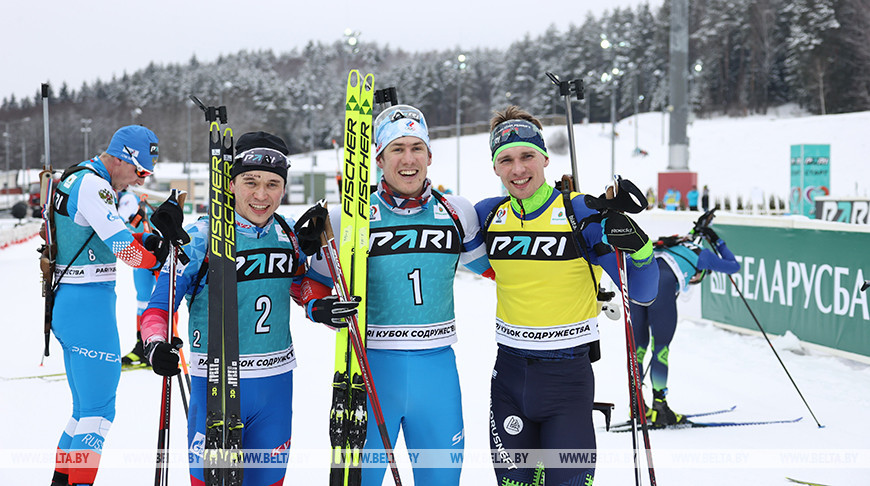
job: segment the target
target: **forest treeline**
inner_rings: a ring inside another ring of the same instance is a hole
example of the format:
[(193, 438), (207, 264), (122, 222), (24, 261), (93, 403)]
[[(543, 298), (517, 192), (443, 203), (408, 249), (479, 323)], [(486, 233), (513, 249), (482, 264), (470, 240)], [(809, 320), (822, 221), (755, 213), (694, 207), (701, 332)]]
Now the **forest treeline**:
[[(432, 127), (455, 125), (458, 100), (463, 124), (488, 120), (493, 110), (516, 103), (536, 114), (565, 114), (565, 103), (545, 74), (548, 70), (566, 79), (582, 78), (586, 88), (586, 100), (572, 103), (574, 121), (587, 117), (594, 122), (610, 120), (611, 95), (615, 92), (618, 120), (634, 113), (636, 99), (639, 112), (667, 109), (670, 1), (654, 9), (647, 4), (608, 11), (598, 17), (588, 14), (563, 32), (553, 27), (538, 36), (527, 35), (502, 49), (449, 50), (410, 53), (394, 47), (362, 42), (351, 48), (342, 38), (331, 43), (314, 42), (286, 52), (242, 51), (206, 63), (192, 57), (187, 63), (163, 64), (156, 61), (135, 72), (73, 88), (62, 82), (51, 86), (50, 122), (52, 159), (57, 168), (73, 164), (85, 158), (83, 126), (88, 126), (89, 157), (105, 147), (115, 128), (137, 122), (152, 128), (160, 137), (162, 160), (205, 160), (207, 153), (207, 130), (202, 113), (187, 100), (193, 93), (209, 105), (226, 104), (230, 123), (237, 132), (265, 129), (281, 135), (295, 153), (329, 146), (341, 137), (345, 81), (349, 68), (376, 73), (376, 88), (396, 86), (400, 101), (420, 107)], [(698, 117), (719, 114), (738, 116), (765, 112), (769, 107), (794, 102), (811, 113), (824, 114), (870, 110), (870, 0), (694, 0), (690, 2), (689, 84), (691, 109)], [(22, 152), (28, 167), (38, 167), (43, 150), (42, 100), (37, 86), (33, 98), (5, 97), (0, 105), (0, 128), (6, 136), (0, 147), (0, 164), (5, 160), (7, 147), (13, 168), (21, 166)], [(463, 66), (456, 59), (460, 53), (468, 58)], [(619, 73), (607, 82), (602, 73)], [(613, 47), (602, 49), (603, 38)]]

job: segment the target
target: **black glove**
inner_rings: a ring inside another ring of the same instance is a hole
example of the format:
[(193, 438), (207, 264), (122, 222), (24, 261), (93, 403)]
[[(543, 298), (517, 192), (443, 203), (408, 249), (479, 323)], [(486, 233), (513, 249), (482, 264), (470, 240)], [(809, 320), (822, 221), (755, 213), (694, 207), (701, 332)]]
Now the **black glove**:
[(350, 301), (340, 301), (338, 296), (332, 295), (323, 298), (314, 300), (309, 303), (309, 315), (311, 320), (325, 324), (335, 328), (343, 328), (348, 326), (346, 320), (357, 314), (357, 307), (362, 299), (358, 296), (351, 296)]
[(174, 199), (168, 199), (158, 207), (151, 217), (151, 223), (156, 230), (170, 243), (177, 246), (181, 246), (190, 242), (190, 238), (183, 228), (183, 220), (184, 218), (182, 209)]
[(146, 217), (146, 213), (141, 206), (137, 211), (129, 217), (128, 222), (133, 228), (137, 228)]
[(169, 246), (161, 236), (151, 233), (143, 233), (143, 245), (146, 250), (152, 253), (157, 260), (157, 264), (150, 270), (156, 270), (161, 269), (169, 254)]
[(604, 242), (619, 250), (631, 253), (639, 251), (649, 240), (649, 238), (636, 222), (629, 217), (621, 213), (608, 211), (602, 223)]
[(615, 178), (614, 185), (608, 188), (607, 192), (596, 198), (590, 195), (584, 195), (584, 201), (589, 209), (600, 210), (613, 209), (634, 214), (642, 212), (647, 206), (646, 195), (633, 183), (627, 179), (622, 179), (618, 174)]
[(294, 231), (300, 243), (302, 250), (305, 254), (310, 256), (316, 254), (321, 247), (321, 235), (325, 229), (326, 220), (329, 216), (326, 208), (318, 203), (307, 210), (297, 221), (294, 227)]
[(693, 231), (698, 232), (702, 229), (708, 227), (711, 223), (715, 215), (716, 207), (704, 213), (694, 222)]
[(720, 239), (716, 233), (713, 229), (709, 227), (704, 227), (706, 228), (702, 228), (700, 232), (702, 236), (704, 236), (712, 245), (716, 245), (719, 240)]
[(183, 341), (178, 337), (173, 337), (171, 343), (164, 341), (152, 341), (145, 345), (145, 354), (155, 373), (162, 376), (174, 376), (180, 372), (179, 365), (179, 355), (178, 350), (183, 346)]

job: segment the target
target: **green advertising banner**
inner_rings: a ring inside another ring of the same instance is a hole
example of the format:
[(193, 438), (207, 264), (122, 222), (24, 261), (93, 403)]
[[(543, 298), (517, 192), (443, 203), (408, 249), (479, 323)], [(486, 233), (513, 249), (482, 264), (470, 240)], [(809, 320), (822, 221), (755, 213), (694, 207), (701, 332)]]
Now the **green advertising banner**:
[[(867, 292), (860, 291), (865, 279), (870, 277), (870, 257), (867, 252), (870, 233), (860, 232), (817, 230), (813, 229), (716, 224), (716, 230), (741, 263), (741, 270), (732, 276), (766, 332), (777, 336), (791, 330), (800, 340), (870, 357), (870, 311)], [(702, 316), (707, 319), (750, 329), (757, 330), (755, 323), (727, 275), (714, 272), (702, 282)]]
[(790, 165), (791, 169), (790, 184), (791, 189), (790, 196), (790, 213), (795, 214), (801, 214), (812, 218), (815, 212), (815, 197), (830, 195), (830, 145), (803, 145), (791, 145)]

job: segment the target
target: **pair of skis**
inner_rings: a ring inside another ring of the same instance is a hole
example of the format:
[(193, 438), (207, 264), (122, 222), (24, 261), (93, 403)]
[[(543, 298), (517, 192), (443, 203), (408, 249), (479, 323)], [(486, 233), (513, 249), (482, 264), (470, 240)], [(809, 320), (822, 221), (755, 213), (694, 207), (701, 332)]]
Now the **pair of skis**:
[[(803, 419), (799, 417), (795, 419), (751, 421), (730, 421), (702, 422), (691, 420), (685, 423), (663, 426), (650, 425), (649, 429), (672, 429), (695, 428), (727, 427), (778, 424), (795, 423)], [(735, 405), (728, 408), (696, 413), (684, 414), (687, 419), (692, 419), (728, 413), (733, 411), (738, 407)], [(611, 432), (627, 432), (631, 430), (631, 422), (627, 421), (610, 426), (607, 430)]]
[(327, 261), (337, 294), (344, 300), (353, 295), (360, 296), (359, 313), (351, 319), (347, 328), (340, 329), (337, 334), (333, 391), (329, 422), (329, 432), (332, 451), (329, 485), (334, 486), (355, 486), (361, 483), (361, 453), (366, 440), (367, 418), (367, 397), (370, 401), (395, 483), (402, 485), (365, 352), (367, 263), (369, 239), (371, 152), (373, 139), (372, 112), (374, 97), (374, 77), (371, 73), (364, 76), (357, 70), (351, 70), (347, 80), (344, 134), (344, 155), (341, 186), (341, 209), (340, 248), (336, 243), (331, 224), (327, 218), (326, 230), (322, 236), (322, 250)]
[(210, 175), (209, 202), (208, 283), (209, 291), (208, 316), (206, 425), (203, 464), (204, 477), (206, 486), (241, 486), (243, 477), (242, 420), (240, 401), (240, 375), (238, 325), (234, 197), (229, 188), (230, 176), (234, 153), (233, 134), (231, 127), (220, 127), (227, 122), (226, 106), (207, 107), (194, 95), (190, 99), (202, 109), (209, 124)]

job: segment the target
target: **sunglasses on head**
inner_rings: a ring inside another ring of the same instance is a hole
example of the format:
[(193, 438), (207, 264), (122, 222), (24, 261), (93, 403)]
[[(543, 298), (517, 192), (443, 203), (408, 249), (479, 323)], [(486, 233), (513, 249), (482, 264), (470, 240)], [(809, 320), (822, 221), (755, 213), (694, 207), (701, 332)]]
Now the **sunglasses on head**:
[[(147, 169), (142, 166), (137, 159), (134, 151), (125, 145), (124, 148), (125, 152), (129, 155), (135, 168), (136, 175), (141, 178), (147, 177), (153, 174), (153, 171)], [(154, 161), (156, 164), (156, 159)]]
[(390, 121), (393, 122), (404, 118), (408, 118), (416, 121), (421, 123), (421, 117), (419, 112), (407, 110), (408, 111), (397, 110), (390, 115)]
[(490, 139), (490, 147), (493, 152), (499, 147), (504, 144), (513, 141), (524, 141), (540, 145), (543, 140), (541, 131), (533, 123), (523, 120), (509, 120), (500, 124), (492, 131)]
[(264, 166), (288, 168), (290, 164), (286, 156), (278, 150), (267, 148), (253, 148), (240, 153), (234, 157), (235, 162), (239, 162), (243, 165), (250, 166)]

